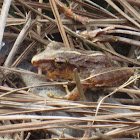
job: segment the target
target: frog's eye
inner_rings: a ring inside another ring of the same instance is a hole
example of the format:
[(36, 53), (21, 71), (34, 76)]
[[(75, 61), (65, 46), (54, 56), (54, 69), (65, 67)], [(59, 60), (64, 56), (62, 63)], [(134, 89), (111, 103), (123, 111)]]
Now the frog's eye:
[(61, 68), (66, 68), (67, 64), (67, 61), (64, 59), (59, 60), (61, 59), (57, 60), (59, 59), (55, 59), (54, 64), (56, 67), (60, 69)]

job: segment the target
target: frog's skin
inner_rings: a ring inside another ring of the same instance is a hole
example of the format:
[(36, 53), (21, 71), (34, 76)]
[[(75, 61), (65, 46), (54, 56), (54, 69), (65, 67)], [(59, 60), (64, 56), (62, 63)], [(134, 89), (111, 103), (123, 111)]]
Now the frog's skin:
[[(133, 75), (135, 71), (128, 69), (121, 69), (120, 67), (116, 67), (113, 61), (107, 56), (104, 53), (97, 51), (75, 50), (77, 49), (72, 50), (65, 48), (63, 44), (61, 43), (56, 42), (52, 41), (47, 47), (44, 51), (36, 55), (32, 58), (32, 64), (38, 67), (39, 67), (47, 72), (47, 77), (51, 78), (49, 79), (57, 80), (61, 79), (66, 80), (73, 80), (74, 78), (73, 69), (77, 68), (80, 78), (83, 79), (90, 77), (88, 81), (88, 83), (92, 84), (95, 87), (102, 87), (107, 86), (109, 87), (118, 86), (122, 84), (129, 79), (129, 77)], [(100, 75), (94, 77), (95, 73)], [(104, 72), (104, 74), (100, 74), (98, 73), (101, 73)]]

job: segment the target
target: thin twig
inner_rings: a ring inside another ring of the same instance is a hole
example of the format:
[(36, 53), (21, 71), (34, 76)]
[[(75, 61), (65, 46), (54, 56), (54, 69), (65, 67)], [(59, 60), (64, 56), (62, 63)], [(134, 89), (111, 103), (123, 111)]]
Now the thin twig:
[(80, 100), (82, 101), (86, 101), (86, 99), (84, 93), (83, 88), (80, 81), (80, 78), (79, 78), (77, 69), (74, 70), (74, 75), (76, 83), (76, 85), (80, 95)]
[(67, 48), (70, 49), (70, 47), (66, 34), (62, 24), (60, 16), (56, 5), (55, 0), (53, 1), (51, 0), (49, 1), (54, 15), (59, 29), (61, 35), (64, 43)]
[(4, 66), (8, 66), (6, 67), (11, 66), (13, 59), (16, 53), (19, 48), (19, 46), (26, 36), (27, 34), (27, 32), (30, 26), (31, 20), (31, 14), (29, 13), (27, 17), (27, 21), (24, 27), (20, 33), (18, 37), (15, 42), (13, 47), (6, 60), (4, 64)]

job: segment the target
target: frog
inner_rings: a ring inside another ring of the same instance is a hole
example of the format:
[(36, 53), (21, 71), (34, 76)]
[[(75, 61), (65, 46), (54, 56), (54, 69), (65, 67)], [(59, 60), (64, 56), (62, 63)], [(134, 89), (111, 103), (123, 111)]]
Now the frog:
[(52, 41), (53, 42), (49, 43), (45, 50), (38, 54), (37, 54), (32, 58), (31, 62), (34, 66), (38, 67), (47, 72), (46, 73), (47, 79), (49, 79), (55, 81), (62, 81), (60, 80), (67, 81), (73, 81), (74, 79), (74, 69), (77, 69), (79, 77), (80, 77), (81, 81), (85, 81), (82, 84), (84, 85), (84, 89), (86, 89), (92, 87), (114, 87), (119, 86), (125, 82), (132, 76), (134, 75), (134, 71), (133, 69), (123, 68), (115, 64), (115, 62), (108, 56), (104, 53), (100, 51), (94, 51), (75, 49), (69, 49), (65, 47), (63, 43)]

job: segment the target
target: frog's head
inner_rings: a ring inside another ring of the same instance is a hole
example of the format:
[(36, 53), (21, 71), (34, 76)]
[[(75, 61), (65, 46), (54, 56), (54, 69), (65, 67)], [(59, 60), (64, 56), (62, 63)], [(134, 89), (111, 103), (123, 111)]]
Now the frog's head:
[(70, 66), (69, 61), (68, 57), (64, 54), (66, 54), (65, 52), (69, 50), (67, 49), (66, 49), (62, 43), (60, 43), (52, 41), (47, 47), (44, 51), (34, 56), (31, 61), (33, 65), (38, 67), (47, 72), (47, 76), (50, 78), (55, 79), (67, 79), (72, 80), (73, 78), (73, 72), (74, 68), (77, 68), (73, 65), (71, 65)]

